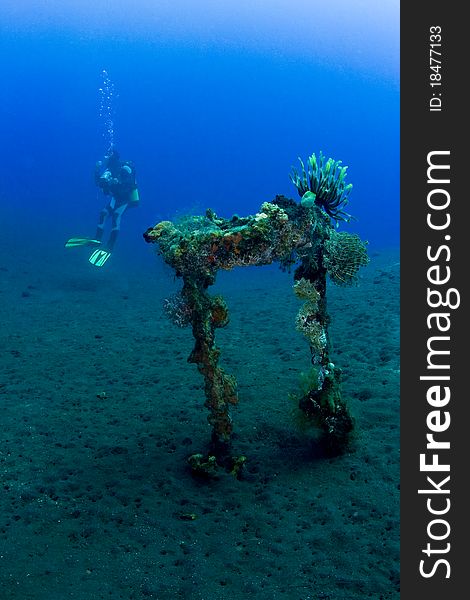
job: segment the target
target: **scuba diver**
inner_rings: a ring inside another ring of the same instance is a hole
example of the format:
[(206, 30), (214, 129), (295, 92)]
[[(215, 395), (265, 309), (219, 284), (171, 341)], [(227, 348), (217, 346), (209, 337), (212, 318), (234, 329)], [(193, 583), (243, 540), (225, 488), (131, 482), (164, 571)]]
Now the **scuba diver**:
[(103, 161), (98, 161), (95, 166), (95, 183), (110, 200), (100, 212), (95, 238), (96, 241), (101, 242), (103, 237), (105, 222), (110, 217), (112, 221), (111, 230), (107, 244), (104, 249), (96, 249), (90, 257), (89, 261), (96, 266), (102, 266), (108, 259), (112, 252), (119, 234), (122, 215), (127, 208), (136, 206), (139, 202), (139, 195), (135, 178), (135, 168), (132, 161), (121, 161), (117, 149), (112, 148)]
[(95, 183), (109, 199), (99, 215), (95, 238), (91, 239), (85, 238), (72, 238), (66, 243), (66, 247), (85, 246), (101, 246), (106, 220), (111, 217), (111, 229), (107, 244), (103, 247), (96, 248), (89, 258), (89, 263), (99, 267), (103, 266), (110, 257), (120, 231), (121, 219), (127, 208), (137, 206), (139, 202), (139, 195), (135, 177), (135, 168), (132, 161), (121, 161), (119, 152), (112, 146), (105, 157), (104, 161), (98, 161), (95, 166)]

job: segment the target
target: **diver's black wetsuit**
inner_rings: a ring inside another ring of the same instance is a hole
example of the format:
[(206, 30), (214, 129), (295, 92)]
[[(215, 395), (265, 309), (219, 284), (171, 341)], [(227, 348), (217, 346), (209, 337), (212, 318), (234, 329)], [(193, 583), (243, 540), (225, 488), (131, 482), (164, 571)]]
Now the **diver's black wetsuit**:
[(132, 161), (120, 161), (116, 152), (107, 159), (105, 164), (98, 162), (95, 169), (95, 184), (102, 189), (105, 195), (110, 196), (110, 200), (100, 213), (95, 239), (101, 241), (103, 236), (105, 223), (108, 217), (112, 217), (112, 226), (107, 246), (108, 252), (112, 251), (120, 230), (121, 219), (123, 214), (128, 207), (136, 206), (138, 203), (138, 196), (137, 187), (135, 179), (135, 170)]

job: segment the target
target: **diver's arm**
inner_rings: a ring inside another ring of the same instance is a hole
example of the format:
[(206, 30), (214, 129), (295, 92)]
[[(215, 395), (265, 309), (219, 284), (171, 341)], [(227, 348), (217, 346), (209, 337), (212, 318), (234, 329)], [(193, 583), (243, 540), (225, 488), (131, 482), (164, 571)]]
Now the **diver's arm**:
[(114, 194), (115, 188), (121, 184), (117, 178), (113, 177), (111, 172), (107, 168), (98, 178), (97, 183), (98, 187), (102, 188), (103, 192), (106, 194)]
[(98, 161), (95, 163), (94, 176), (95, 183), (98, 187), (100, 185), (100, 181), (101, 171), (103, 165), (102, 161)]

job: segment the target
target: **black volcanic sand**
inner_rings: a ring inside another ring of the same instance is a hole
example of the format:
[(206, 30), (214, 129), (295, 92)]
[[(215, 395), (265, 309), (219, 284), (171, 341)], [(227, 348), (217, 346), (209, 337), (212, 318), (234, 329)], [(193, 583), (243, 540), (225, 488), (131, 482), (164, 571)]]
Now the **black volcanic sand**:
[(231, 324), (217, 333), (224, 368), (238, 378), (240, 403), (234, 408), (234, 452), (248, 456), (242, 480), (224, 472), (216, 482), (193, 479), (186, 461), (188, 455), (205, 450), (209, 435), (201, 376), (187, 359), (192, 347), (191, 330), (174, 327), (162, 314), (162, 300), (180, 286), (145, 243), (137, 265), (130, 264), (122, 246), (102, 270), (87, 264), (87, 250), (44, 247), (19, 250), (12, 261), (11, 247), (4, 246), (0, 255), (0, 288), (2, 361), (0, 373), (1, 431), (0, 598), (21, 600), (168, 599), (214, 600), (246, 598), (308, 600), (399, 599), (399, 259), (397, 251), (373, 252), (356, 288), (328, 288), (334, 361), (345, 370), (343, 390), (358, 424), (355, 440), (345, 455), (332, 458), (321, 454), (315, 430), (300, 430), (290, 393), (297, 390), (300, 372), (309, 369), (309, 346), (292, 324), (300, 304), (292, 292), (292, 276), (273, 267), (222, 272), (214, 290), (225, 294), (231, 313)]

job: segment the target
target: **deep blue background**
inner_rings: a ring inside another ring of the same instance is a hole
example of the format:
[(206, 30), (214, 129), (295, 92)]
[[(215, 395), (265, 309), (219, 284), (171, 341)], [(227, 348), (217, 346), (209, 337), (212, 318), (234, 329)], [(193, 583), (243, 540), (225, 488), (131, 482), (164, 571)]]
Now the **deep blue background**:
[[(345, 227), (369, 240), (372, 250), (399, 245), (399, 107), (397, 22), (392, 22), (387, 36), (379, 36), (370, 23), (375, 4), (358, 5), (355, 24), (356, 35), (348, 50), (347, 23), (329, 28), (324, 23), (320, 33), (312, 31), (315, 46), (290, 45), (288, 31), (277, 49), (275, 35), (265, 46), (252, 43), (256, 33), (244, 43), (242, 33), (235, 44), (230, 38), (230, 26), (218, 36), (213, 34), (185, 35), (184, 25), (172, 37), (162, 37), (157, 26), (122, 35), (121, 30), (87, 34), (86, 18), (73, 27), (61, 27), (61, 19), (37, 23), (31, 13), (27, 22), (11, 16), (4, 21), (0, 45), (0, 69), (3, 78), (0, 107), (0, 198), (4, 223), (20, 229), (42, 224), (66, 239), (74, 235), (92, 235), (102, 200), (93, 184), (93, 166), (107, 148), (99, 112), (99, 92), (103, 69), (107, 70), (118, 95), (114, 108), (116, 143), (123, 157), (135, 160), (142, 201), (139, 209), (123, 217), (123, 243), (142, 245), (141, 233), (160, 219), (186, 212), (202, 212), (209, 206), (223, 216), (256, 212), (262, 202), (273, 198), (276, 193), (297, 197), (288, 175), (298, 156), (305, 158), (312, 152), (322, 152), (349, 165), (348, 179), (354, 186), (347, 210), (359, 220)], [(330, 41), (343, 37), (342, 48), (332, 51)], [(314, 12), (322, 5), (312, 2), (301, 7)], [(274, 34), (263, 32), (260, 22), (260, 38)]]

